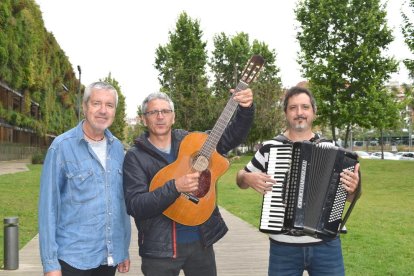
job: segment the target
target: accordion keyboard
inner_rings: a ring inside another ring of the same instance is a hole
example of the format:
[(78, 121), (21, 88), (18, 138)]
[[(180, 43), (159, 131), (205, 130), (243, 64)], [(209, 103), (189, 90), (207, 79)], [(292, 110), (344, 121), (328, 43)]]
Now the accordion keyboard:
[(260, 227), (259, 227), (262, 232), (268, 232), (281, 231), (284, 223), (285, 207), (283, 196), (283, 185), (288, 171), (290, 167), (292, 146), (287, 144), (282, 144), (280, 145), (275, 145), (270, 148), (267, 172), (267, 174), (277, 181), (273, 186), (271, 191), (266, 193), (263, 198), (262, 212), (261, 216)]

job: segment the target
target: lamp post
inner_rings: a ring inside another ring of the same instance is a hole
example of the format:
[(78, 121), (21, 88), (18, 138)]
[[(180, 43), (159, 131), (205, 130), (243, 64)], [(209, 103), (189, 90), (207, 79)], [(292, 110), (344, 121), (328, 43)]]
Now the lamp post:
[(409, 132), (408, 130), (409, 140), (409, 152), (411, 152), (412, 144), (412, 122), (413, 110), (410, 110), (408, 122), (409, 126)]
[(77, 67), (79, 75), (78, 93), (78, 121), (82, 120), (81, 119), (80, 115), (81, 103), (81, 67), (78, 65)]
[(413, 109), (412, 107), (407, 105), (406, 108), (406, 113), (405, 111), (406, 116), (404, 119), (405, 122), (408, 128), (408, 151), (411, 152), (412, 144), (412, 123), (413, 113)]

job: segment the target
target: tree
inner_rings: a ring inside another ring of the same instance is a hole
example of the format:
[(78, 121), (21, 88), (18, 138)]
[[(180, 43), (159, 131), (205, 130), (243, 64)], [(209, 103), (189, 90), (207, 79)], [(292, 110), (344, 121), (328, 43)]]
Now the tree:
[(142, 114), (141, 106), (139, 105), (138, 104), (137, 111), (137, 118), (140, 118), (136, 121), (138, 122), (134, 125), (130, 126), (127, 127), (126, 135), (126, 139), (125, 141), (128, 145), (132, 145), (133, 144), (135, 139), (141, 135), (142, 133), (146, 131), (146, 128), (142, 123), (140, 119)]
[(413, 127), (412, 125), (414, 121), (414, 89), (412, 85), (404, 84), (403, 83), (404, 98), (403, 105), (405, 105), (402, 114), (403, 119), (404, 123), (403, 124), (403, 128), (407, 128), (408, 130), (409, 143), (408, 143), (411, 150), (412, 142), (412, 133)]
[(355, 125), (381, 128), (389, 121), (395, 119), (394, 113), (381, 114), (382, 104), (387, 103), (391, 110), (395, 112), (393, 96), (384, 89), (384, 84), (397, 69), (397, 62), (383, 54), (393, 39), (391, 32), (387, 26), (385, 9), (380, 4), (380, 0), (369, 0), (365, 1), (351, 0), (302, 0), (298, 5), (295, 11), (300, 27), (297, 36), (301, 49), (298, 61), (302, 66), (303, 74), (309, 80), (310, 86), (318, 102), (319, 123), (330, 126), (333, 139), (336, 140), (335, 128), (347, 127), (345, 142), (351, 127)]
[[(214, 48), (210, 62), (213, 78), (213, 92), (215, 100), (219, 107), (223, 106), (229, 97), (229, 89), (236, 86), (246, 63), (253, 54), (261, 54), (265, 60), (265, 66), (255, 83), (250, 84), (254, 91), (254, 100), (256, 108), (255, 119), (246, 142), (251, 148), (254, 143), (274, 136), (275, 132), (283, 127), (283, 119), (281, 119), (281, 110), (278, 105), (282, 93), (280, 76), (278, 76), (279, 70), (276, 65), (276, 55), (273, 49), (271, 51), (265, 43), (254, 40), (251, 45), (248, 34), (244, 33), (240, 33), (233, 37), (228, 36), (224, 33), (220, 33), (214, 37)], [(214, 112), (219, 113), (220, 109)]]
[(124, 141), (125, 139), (126, 124), (125, 120), (126, 114), (125, 101), (125, 97), (122, 93), (121, 88), (118, 82), (114, 77), (113, 79), (110, 72), (108, 75), (103, 81), (108, 83), (110, 84), (117, 90), (118, 94), (118, 104), (116, 109), (116, 113), (114, 121), (110, 128), (110, 130), (114, 136), (116, 136), (119, 140)]
[(213, 77), (213, 92), (216, 99), (220, 102), (227, 102), (229, 94), (229, 88), (235, 88), (238, 82), (238, 79), (246, 63), (252, 54), (252, 51), (248, 34), (244, 33), (240, 33), (233, 37), (229, 37), (225, 33), (221, 33), (213, 37), (214, 49), (212, 52), (212, 57), (209, 63)]
[[(407, 11), (411, 9), (411, 13), (409, 14), (402, 11), (401, 13), (403, 21), (402, 24), (402, 28), (401, 28), (406, 44), (412, 53), (414, 53), (414, 24), (412, 20), (414, 13), (414, 0), (408, 0), (408, 8), (401, 9)], [(412, 125), (414, 117), (414, 92), (413, 87), (407, 84), (404, 84), (403, 87), (405, 95), (406, 110), (405, 111), (404, 118), (406, 119), (405, 123), (409, 130), (409, 142), (410, 148), (412, 143)], [(403, 62), (407, 69), (408, 69), (410, 78), (414, 80), (414, 60), (410, 59), (405, 59)]]
[[(405, 41), (406, 44), (412, 53), (414, 53), (414, 25), (412, 21), (410, 19), (410, 15), (402, 10), (401, 14), (403, 22), (402, 24), (402, 28), (401, 28)], [(408, 70), (411, 78), (414, 79), (414, 60), (409, 59), (405, 59), (403, 62)], [(411, 8), (411, 19), (414, 12), (414, 0), (408, 0), (409, 8)], [(407, 10), (409, 9), (405, 9), (403, 10)]]
[[(373, 93), (376, 98), (372, 98), (372, 110), (365, 112), (370, 122), (376, 120), (376, 123), (372, 125), (380, 131), (381, 141), (381, 150), (383, 153), (384, 137), (384, 131), (391, 129), (395, 129), (399, 125), (400, 119), (400, 111), (401, 105), (397, 102), (396, 98), (392, 96), (394, 91), (386, 90), (384, 87), (384, 90)], [(385, 120), (380, 118), (386, 118)]]
[(206, 42), (202, 41), (202, 30), (201, 32), (199, 21), (193, 20), (184, 12), (178, 18), (175, 30), (169, 32), (169, 41), (166, 45), (158, 47), (156, 51), (155, 67), (159, 72), (159, 80), (163, 91), (170, 95), (174, 103), (175, 107), (176, 118), (175, 123), (176, 127), (191, 130), (202, 130), (211, 128), (213, 120), (209, 111), (212, 104), (211, 98), (211, 94), (208, 88), (208, 80), (206, 74), (207, 55), (206, 46)]

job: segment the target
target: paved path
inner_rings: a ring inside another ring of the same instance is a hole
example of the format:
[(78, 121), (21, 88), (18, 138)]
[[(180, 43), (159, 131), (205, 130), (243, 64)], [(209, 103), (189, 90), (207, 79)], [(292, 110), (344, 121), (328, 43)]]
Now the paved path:
[[(217, 266), (219, 276), (256, 276), (267, 275), (268, 251), (268, 239), (266, 235), (258, 231), (257, 229), (221, 208), (222, 214), (229, 228), (227, 235), (214, 245), (215, 249)], [(0, 276), (6, 275), (25, 276), (31, 276), (42, 275), (42, 267), (40, 263), (38, 244), (38, 236), (36, 236), (19, 251), (19, 268), (16, 270), (0, 270)], [(138, 255), (137, 236), (136, 228), (134, 223), (132, 223), (132, 237), (130, 250), (131, 260), (131, 267), (130, 271), (127, 275), (142, 275), (140, 268), (140, 259)], [(0, 174), (14, 173), (28, 170), (27, 166), (28, 160), (18, 160), (16, 161), (0, 161)], [(117, 275), (125, 275), (125, 274), (118, 273)]]
[(15, 173), (24, 171), (28, 171), (28, 169), (26, 165), (27, 164), (29, 163), (29, 160), (17, 160), (13, 161), (0, 161), (0, 175), (4, 174)]
[[(225, 237), (215, 244), (215, 248), (217, 267), (219, 276), (246, 276), (257, 275), (255, 276), (267, 275), (268, 251), (268, 239), (266, 235), (261, 233), (255, 228), (221, 208), (222, 214), (230, 230)], [(15, 270), (0, 270), (0, 276), (14, 276), (31, 276), (42, 275), (42, 266), (41, 268), (38, 246), (38, 235), (19, 251), (19, 269)], [(140, 268), (140, 259), (138, 255), (137, 236), (135, 225), (133, 224), (132, 238), (130, 250), (131, 260), (131, 266), (130, 273), (126, 274), (117, 273), (117, 275), (142, 275)]]
[[(269, 246), (268, 237), (246, 222), (231, 214), (223, 208), (219, 208), (229, 228), (227, 235), (214, 245), (215, 249), (217, 266), (219, 276), (263, 276), (267, 275), (268, 259), (268, 248)], [(16, 270), (4, 270), (0, 269), (0, 276), (38, 276), (43, 275), (40, 260), (38, 245), (38, 236), (36, 236), (19, 251), (19, 268)], [(132, 237), (130, 249), (131, 264), (130, 273), (126, 274), (117, 273), (117, 276), (122, 275), (142, 275), (140, 268), (140, 257), (138, 256), (137, 233), (134, 223), (132, 221)], [(0, 161), (0, 174), (13, 173), (21, 171), (28, 170), (26, 166), (27, 160), (12, 162)], [(180, 276), (185, 274), (181, 273)]]

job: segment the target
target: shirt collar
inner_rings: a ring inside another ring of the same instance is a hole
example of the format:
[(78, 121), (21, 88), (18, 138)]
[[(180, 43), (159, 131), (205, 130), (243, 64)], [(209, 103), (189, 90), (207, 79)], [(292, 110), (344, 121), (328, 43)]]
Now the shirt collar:
[[(84, 120), (80, 121), (76, 127), (75, 134), (77, 138), (77, 139), (80, 143), (82, 140), (87, 141), (84, 139), (84, 135), (83, 131), (82, 126), (85, 120), (83, 119)], [(112, 134), (108, 129), (105, 129), (104, 134), (109, 143), (113, 143), (113, 142), (115, 138)]]

